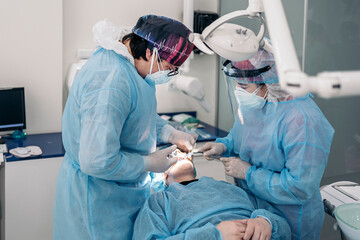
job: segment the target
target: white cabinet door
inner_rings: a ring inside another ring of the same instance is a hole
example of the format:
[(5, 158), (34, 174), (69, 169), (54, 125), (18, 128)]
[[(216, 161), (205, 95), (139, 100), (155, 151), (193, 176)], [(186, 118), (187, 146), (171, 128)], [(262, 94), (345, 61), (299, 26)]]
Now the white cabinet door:
[(33, 239), (40, 240), (47, 240), (52, 239), (53, 223), (53, 209), (55, 194), (57, 176), (63, 157), (54, 158), (8, 162), (2, 170), (5, 170), (5, 206), (3, 220), (5, 220), (5, 240)]

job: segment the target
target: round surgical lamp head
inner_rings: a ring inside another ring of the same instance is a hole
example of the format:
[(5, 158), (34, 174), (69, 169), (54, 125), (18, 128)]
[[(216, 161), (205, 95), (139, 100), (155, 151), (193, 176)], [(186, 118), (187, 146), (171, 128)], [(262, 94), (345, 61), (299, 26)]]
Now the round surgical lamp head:
[(214, 52), (226, 59), (233, 61), (243, 61), (248, 59), (256, 53), (264, 44), (263, 38), (265, 33), (265, 24), (263, 19), (259, 13), (251, 18), (257, 18), (261, 21), (261, 26), (258, 34), (257, 35), (249, 29), (237, 24), (225, 23), (231, 20), (240, 17), (249, 16), (251, 15), (246, 11), (241, 10), (239, 11), (232, 12), (221, 17), (205, 28), (202, 34), (192, 33), (190, 34), (189, 39), (192, 43), (202, 51), (208, 54), (212, 54)]
[(246, 28), (236, 24), (225, 23), (214, 30), (203, 42), (208, 46), (215, 52), (222, 57), (229, 60), (234, 61), (243, 61), (248, 59), (252, 56), (258, 51), (259, 47), (259, 41), (256, 36), (254, 32)]

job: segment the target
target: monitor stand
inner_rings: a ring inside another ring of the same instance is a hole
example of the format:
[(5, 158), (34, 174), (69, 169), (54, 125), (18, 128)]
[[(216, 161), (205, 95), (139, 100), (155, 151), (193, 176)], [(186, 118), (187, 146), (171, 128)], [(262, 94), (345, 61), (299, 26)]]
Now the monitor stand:
[(20, 139), (18, 140), (22, 139), (25, 139), (26, 137), (26, 133), (22, 130), (17, 130), (12, 134), (12, 138), (15, 139)]

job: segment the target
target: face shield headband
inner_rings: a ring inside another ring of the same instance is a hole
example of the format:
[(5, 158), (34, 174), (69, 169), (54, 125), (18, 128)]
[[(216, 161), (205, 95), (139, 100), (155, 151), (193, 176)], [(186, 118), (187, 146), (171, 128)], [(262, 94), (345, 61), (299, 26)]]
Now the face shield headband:
[(225, 74), (230, 77), (239, 78), (252, 78), (257, 77), (263, 73), (264, 73), (270, 70), (272, 68), (269, 65), (259, 69), (253, 70), (244, 70), (238, 69), (232, 66), (228, 67), (227, 66), (227, 65), (232, 62), (230, 60), (226, 60), (223, 64), (223, 69)]

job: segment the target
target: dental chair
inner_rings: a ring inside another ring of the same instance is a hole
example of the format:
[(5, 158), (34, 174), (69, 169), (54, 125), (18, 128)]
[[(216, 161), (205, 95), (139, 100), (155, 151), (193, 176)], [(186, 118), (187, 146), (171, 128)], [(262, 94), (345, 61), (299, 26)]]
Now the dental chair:
[(324, 207), (325, 212), (338, 221), (334, 226), (335, 231), (339, 227), (342, 240), (353, 240), (360, 239), (360, 184), (348, 181), (340, 181), (321, 187), (320, 191), (323, 199)]

